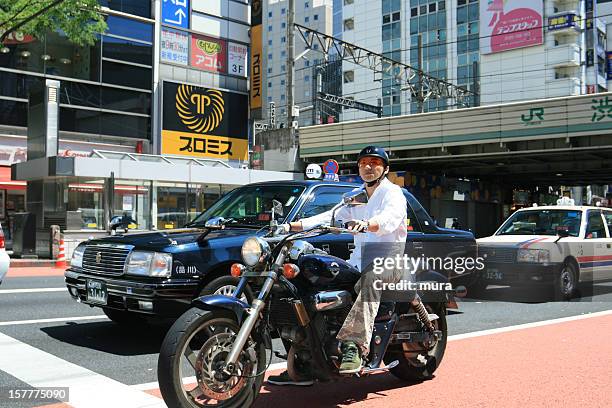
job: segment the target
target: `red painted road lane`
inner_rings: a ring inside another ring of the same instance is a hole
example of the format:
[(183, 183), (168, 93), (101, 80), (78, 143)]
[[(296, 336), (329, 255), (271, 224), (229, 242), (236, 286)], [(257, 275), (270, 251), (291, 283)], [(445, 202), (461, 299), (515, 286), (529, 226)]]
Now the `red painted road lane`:
[(7, 273), (6, 278), (16, 277), (35, 277), (60, 276), (64, 276), (65, 269), (52, 267), (19, 267), (17, 268), (10, 268)]
[[(612, 315), (608, 315), (453, 341), (449, 342), (443, 362), (434, 379), (420, 383), (407, 385), (388, 374), (377, 374), (364, 379), (348, 379), (333, 383), (315, 385), (311, 387), (283, 387), (264, 385), (255, 406), (259, 408), (270, 407), (366, 407), (370, 408), (415, 407), (489, 408), (587, 407), (592, 408), (612, 406), (611, 380), (612, 374), (612, 341), (607, 337), (612, 331)], [(149, 390), (150, 394), (160, 397), (159, 390)], [(54, 408), (67, 407), (66, 403), (49, 406)]]
[(330, 385), (318, 384), (312, 387), (298, 388), (285, 388), (265, 386), (257, 402), (256, 407), (280, 406), (303, 407), (311, 406), (322, 407), (344, 406), (373, 408), (378, 407), (501, 407), (612, 407), (611, 379), (612, 375), (612, 343), (608, 336), (612, 331), (612, 315), (592, 318), (448, 342), (445, 358), (434, 379), (422, 383), (405, 386), (402, 382), (387, 374), (374, 375), (364, 380), (350, 379)]

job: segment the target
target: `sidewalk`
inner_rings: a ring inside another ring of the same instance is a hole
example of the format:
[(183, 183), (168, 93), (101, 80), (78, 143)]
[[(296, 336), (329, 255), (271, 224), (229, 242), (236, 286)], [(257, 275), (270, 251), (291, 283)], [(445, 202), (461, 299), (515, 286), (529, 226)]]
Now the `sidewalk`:
[(14, 267), (11, 261), (11, 265), (5, 278), (18, 277), (30, 277), (53, 276), (57, 276), (59, 277), (64, 275), (65, 268), (56, 268), (53, 266), (32, 266)]

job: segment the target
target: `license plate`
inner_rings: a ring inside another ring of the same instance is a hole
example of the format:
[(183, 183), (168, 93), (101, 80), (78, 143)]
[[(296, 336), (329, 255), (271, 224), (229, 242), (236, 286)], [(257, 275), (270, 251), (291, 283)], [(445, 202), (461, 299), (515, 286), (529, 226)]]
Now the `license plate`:
[(104, 282), (93, 280), (87, 280), (87, 301), (91, 303), (102, 304), (107, 304), (107, 299), (108, 295), (106, 285)]
[(496, 269), (488, 269), (485, 275), (486, 279), (493, 280), (502, 280), (503, 278), (503, 273), (499, 271)]

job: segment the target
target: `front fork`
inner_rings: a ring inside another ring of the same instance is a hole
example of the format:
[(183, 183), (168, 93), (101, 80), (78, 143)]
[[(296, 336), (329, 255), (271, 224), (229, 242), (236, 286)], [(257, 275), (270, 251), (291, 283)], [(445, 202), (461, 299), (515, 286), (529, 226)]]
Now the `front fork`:
[[(265, 306), (265, 301), (267, 297), (278, 277), (277, 273), (280, 273), (280, 268), (283, 264), (286, 254), (284, 247), (272, 267), (279, 272), (269, 272), (260, 291), (257, 299), (253, 300), (251, 308), (247, 309), (248, 316), (244, 321), (237, 335), (230, 352), (226, 358), (223, 372), (227, 375), (232, 375), (240, 354), (244, 347), (259, 317)], [(243, 276), (234, 293), (235, 296), (239, 296), (246, 284), (247, 277)]]

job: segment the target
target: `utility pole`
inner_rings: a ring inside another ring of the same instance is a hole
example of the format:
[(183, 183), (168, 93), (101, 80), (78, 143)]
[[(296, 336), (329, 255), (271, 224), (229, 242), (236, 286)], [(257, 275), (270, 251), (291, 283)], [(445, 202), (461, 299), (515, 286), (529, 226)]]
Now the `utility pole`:
[(287, 104), (287, 128), (291, 129), (292, 137), (294, 132), (292, 124), (295, 119), (293, 110), (294, 104), (294, 76), (295, 72), (294, 68), (295, 62), (294, 26), (295, 16), (295, 0), (288, 0), (287, 23), (287, 80), (286, 84)]
[(424, 103), (423, 80), (423, 64), (422, 41), (422, 34), (418, 34), (418, 40), (417, 45), (418, 49), (417, 60), (419, 72), (417, 80), (418, 80), (417, 89), (417, 95), (416, 95), (418, 110), (419, 114), (424, 112)]
[(473, 106), (475, 107), (480, 106), (480, 101), (479, 76), (479, 66), (477, 61), (474, 61), (472, 67), (473, 82), (472, 86), (473, 98)]

